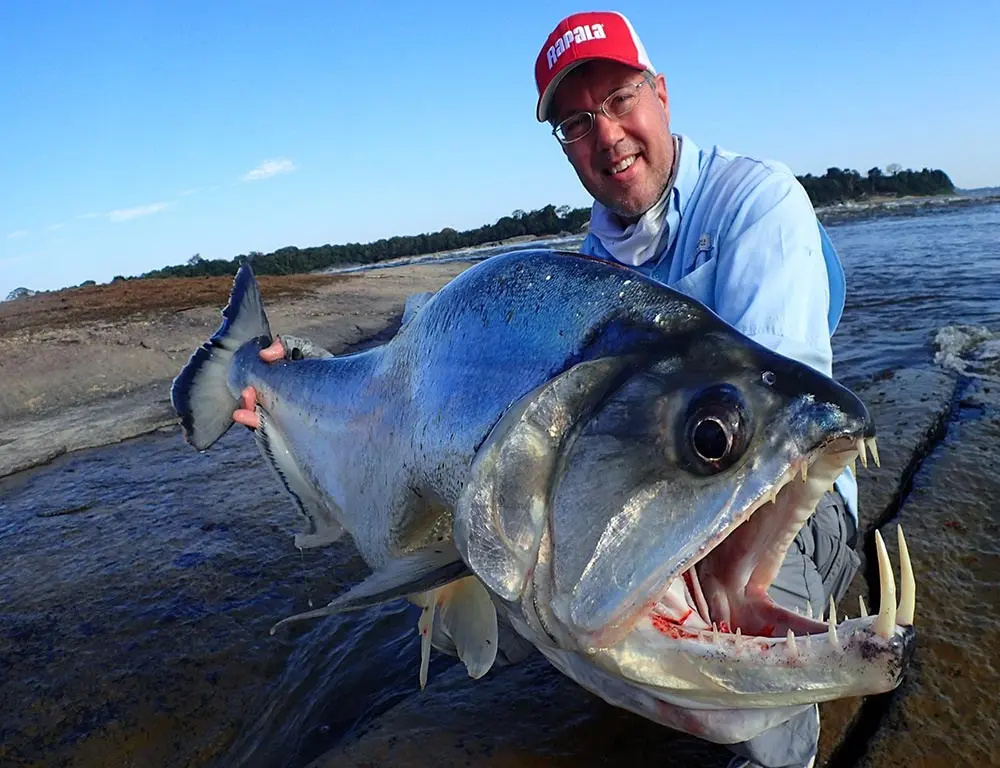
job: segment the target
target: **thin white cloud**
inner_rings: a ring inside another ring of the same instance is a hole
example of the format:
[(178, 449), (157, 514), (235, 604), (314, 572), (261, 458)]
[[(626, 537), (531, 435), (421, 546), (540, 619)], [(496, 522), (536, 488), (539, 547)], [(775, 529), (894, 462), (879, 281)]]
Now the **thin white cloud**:
[(290, 159), (278, 159), (274, 160), (265, 160), (258, 166), (244, 175), (242, 181), (252, 181), (270, 178), (277, 175), (291, 172), (297, 169), (295, 165)]
[(196, 194), (202, 190), (199, 188), (191, 188), (193, 189), (188, 189), (180, 191), (180, 196), (188, 196)]
[(77, 219), (89, 219), (100, 218), (104, 214), (96, 213), (87, 213), (83, 214), (76, 216)]
[(26, 237), (29, 235), (29, 231), (21, 229), (7, 234), (7, 239), (18, 239)]
[(109, 220), (113, 222), (121, 222), (144, 216), (150, 215), (161, 211), (168, 207), (170, 203), (161, 202), (125, 209), (112, 210), (108, 215)]
[(50, 231), (56, 231), (64, 227), (66, 223), (67, 222), (62, 222), (55, 224), (48, 227), (49, 232)]

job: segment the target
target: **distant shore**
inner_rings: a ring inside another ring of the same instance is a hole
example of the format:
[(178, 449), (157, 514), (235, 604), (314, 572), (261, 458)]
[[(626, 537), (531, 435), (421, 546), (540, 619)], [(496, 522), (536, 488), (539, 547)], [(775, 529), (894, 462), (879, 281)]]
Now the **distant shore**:
[[(899, 197), (885, 196), (859, 201), (851, 201), (815, 207), (817, 218), (825, 225), (886, 216), (910, 215), (928, 209), (987, 205), (1000, 202), (1000, 193), (975, 196), (961, 194)], [(511, 248), (524, 248), (550, 243), (557, 247), (563, 244), (575, 250), (574, 242), (581, 241), (588, 234), (588, 227), (584, 226), (579, 232), (562, 232), (550, 235), (526, 235), (508, 238), (478, 245), (390, 259), (371, 263), (338, 265), (320, 270), (315, 274), (344, 274), (428, 263), (443, 263), (460, 260), (479, 261), (499, 251)]]
[(994, 204), (1000, 202), (1000, 194), (977, 196), (952, 194), (942, 195), (895, 197), (881, 197), (860, 201), (850, 201), (816, 207), (815, 211), (821, 222), (825, 224), (885, 216), (906, 215), (929, 209), (976, 206)]

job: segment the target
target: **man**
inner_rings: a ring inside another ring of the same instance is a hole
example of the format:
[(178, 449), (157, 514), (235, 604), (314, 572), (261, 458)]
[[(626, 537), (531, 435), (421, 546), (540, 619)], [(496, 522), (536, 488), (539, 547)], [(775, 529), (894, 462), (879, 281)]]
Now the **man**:
[[(764, 346), (832, 374), (831, 337), (843, 310), (845, 285), (842, 268), (803, 188), (786, 166), (714, 149), (704, 152), (689, 137), (671, 134), (669, 105), (664, 77), (656, 72), (631, 24), (620, 13), (577, 13), (560, 22), (546, 40), (536, 60), (537, 120), (548, 123), (585, 188), (594, 198), (589, 233), (581, 249), (584, 253), (625, 264), (703, 302), (729, 323)], [(840, 600), (860, 562), (852, 549), (857, 517), (857, 491), (853, 476), (846, 471), (796, 538), (770, 592), (780, 605), (805, 610), (824, 610), (831, 595)], [(745, 743), (730, 747), (737, 755), (731, 766), (808, 766), (814, 763), (819, 727), (817, 707)], [(299, 349), (308, 343), (287, 338), (260, 353), (265, 360), (315, 354)], [(255, 429), (254, 391), (248, 390), (233, 419)]]
[[(586, 190), (594, 197), (589, 233), (580, 249), (586, 254), (624, 264), (703, 302), (734, 327), (763, 345), (832, 375), (831, 338), (843, 310), (845, 285), (841, 265), (804, 189), (786, 166), (721, 150), (702, 150), (687, 136), (672, 134), (665, 78), (657, 73), (629, 20), (615, 12), (578, 13), (560, 21), (543, 45), (536, 60), (537, 120), (547, 123)], [(822, 609), (845, 592), (859, 564), (853, 548), (857, 517), (857, 491), (854, 477), (846, 471), (797, 537), (770, 592), (773, 599), (789, 608)], [(733, 766), (802, 766), (814, 763), (819, 729), (818, 707), (734, 749)]]

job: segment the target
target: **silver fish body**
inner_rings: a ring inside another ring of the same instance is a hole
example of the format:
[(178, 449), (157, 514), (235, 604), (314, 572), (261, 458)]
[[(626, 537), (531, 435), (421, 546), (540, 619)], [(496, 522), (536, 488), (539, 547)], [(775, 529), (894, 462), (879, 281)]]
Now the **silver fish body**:
[[(629, 270), (576, 254), (533, 250), (495, 256), (463, 272), (426, 302), (387, 344), (356, 354), (263, 364), (257, 352), (272, 339), (250, 268), (240, 268), (222, 327), (193, 357), (174, 383), (173, 399), (188, 441), (203, 450), (222, 435), (243, 387), (258, 391), (261, 448), (311, 525), (299, 543), (320, 546), (346, 531), (373, 570), (373, 578), (311, 616), (404, 595), (425, 608), (419, 629), (436, 647), (459, 655), (476, 678), (495, 662), (498, 632), (513, 630), (571, 678), (616, 705), (713, 741), (742, 741), (817, 701), (889, 690), (896, 685), (913, 649), (912, 588), (904, 579), (899, 615), (852, 620), (834, 628), (780, 609), (765, 595), (786, 549), (833, 481), (875, 436), (868, 410), (851, 392), (818, 372), (754, 344), (697, 302)], [(425, 675), (429, 640), (423, 645), (422, 682)]]

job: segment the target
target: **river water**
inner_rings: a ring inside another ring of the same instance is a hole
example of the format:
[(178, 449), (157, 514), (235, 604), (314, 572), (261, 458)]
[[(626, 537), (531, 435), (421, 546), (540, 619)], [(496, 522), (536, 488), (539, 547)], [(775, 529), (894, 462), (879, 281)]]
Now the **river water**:
[[(296, 520), (244, 429), (234, 429), (204, 456), (189, 450), (172, 431), (66, 456), (49, 465), (0, 480), (0, 765), (262, 765), (301, 766), (357, 733), (394, 705), (418, 693), (416, 609), (403, 602), (293, 627), (272, 637), (267, 632), (275, 620), (323, 603), (367, 572), (349, 544), (300, 554), (291, 544)], [(977, 378), (1000, 379), (1000, 203), (832, 225), (828, 229), (846, 267), (849, 299), (834, 341), (835, 375), (852, 385), (902, 367), (945, 367)], [(520, 697), (534, 685), (539, 699), (562, 696), (568, 707), (585, 694), (542, 665), (508, 678)], [(456, 680), (453, 660), (434, 653), (429, 678)], [(567, 708), (544, 706), (532, 715), (564, 726)], [(475, 694), (473, 680), (456, 688), (455, 702)]]

